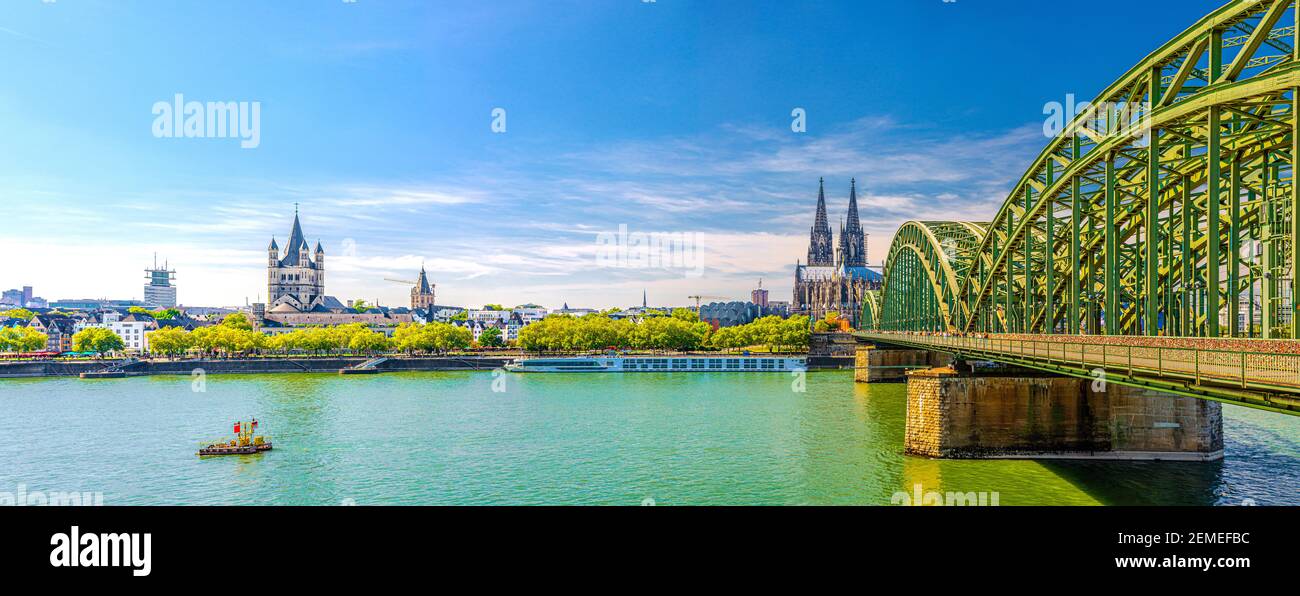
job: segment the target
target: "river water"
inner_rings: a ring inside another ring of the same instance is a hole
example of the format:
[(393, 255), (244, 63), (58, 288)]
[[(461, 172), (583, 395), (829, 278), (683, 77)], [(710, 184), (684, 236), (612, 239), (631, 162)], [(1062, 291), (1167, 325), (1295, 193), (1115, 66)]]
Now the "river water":
[[(0, 498), (32, 492), (67, 491), (102, 493), (103, 504), (507, 504), (698, 505), (721, 504), (889, 504), (932, 492), (976, 493), (1002, 505), (1167, 504), (1300, 504), (1300, 419), (1225, 405), (1226, 456), (1222, 462), (939, 461), (902, 455), (905, 385), (855, 385), (851, 372), (810, 372), (804, 382), (783, 374), (740, 373), (546, 374), (524, 375), (468, 371), (350, 376), (306, 374), (208, 377), (200, 384), (187, 377), (144, 377), (116, 380), (0, 379)], [(259, 455), (197, 458), (199, 442), (229, 436), (232, 421), (253, 417), (272, 438), (276, 449)]]

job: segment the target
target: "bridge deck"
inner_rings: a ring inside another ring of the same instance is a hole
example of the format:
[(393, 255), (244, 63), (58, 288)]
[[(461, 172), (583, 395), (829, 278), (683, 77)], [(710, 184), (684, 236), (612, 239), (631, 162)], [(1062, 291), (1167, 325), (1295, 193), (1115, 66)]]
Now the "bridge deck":
[(1230, 344), (1244, 351), (1202, 348), (1196, 345), (1219, 346), (1219, 339), (1178, 338), (1179, 348), (1160, 345), (1133, 345), (1131, 337), (1048, 335), (1035, 336), (1015, 335), (950, 336), (904, 333), (864, 332), (856, 335), (871, 342), (946, 352), (967, 358), (991, 360), (1084, 378), (1105, 378), (1109, 381), (1296, 415), (1300, 415), (1300, 352), (1300, 342), (1240, 340)]

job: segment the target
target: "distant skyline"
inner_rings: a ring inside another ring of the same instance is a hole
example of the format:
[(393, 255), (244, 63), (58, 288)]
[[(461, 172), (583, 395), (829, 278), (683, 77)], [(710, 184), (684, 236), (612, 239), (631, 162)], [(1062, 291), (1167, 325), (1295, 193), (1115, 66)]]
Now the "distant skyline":
[[(825, 176), (828, 208), (835, 232), (847, 206), (850, 179), (856, 176), (871, 265), (881, 265), (897, 225), (909, 219), (989, 219), (1042, 146), (1045, 103), (1090, 99), (1148, 53), (1222, 3), (1200, 0), (1134, 3), (1108, 25), (1107, 42), (1079, 52), (1058, 52), (1062, 24), (1078, 20), (1076, 5), (1022, 1), (770, 2), (605, 1), (182, 2), (164, 3), (58, 0), (8, 3), (0, 17), (0, 51), (7, 55), (0, 88), (0, 187), (6, 220), (0, 239), (0, 290), (30, 285), (44, 298), (142, 298), (143, 271), (157, 257), (177, 270), (178, 299), (185, 305), (228, 306), (266, 297), (265, 248), (273, 236), (283, 244), (299, 202), (304, 232), (327, 253), (326, 290), (336, 297), (405, 306), (410, 287), (384, 279), (414, 279), (423, 262), (442, 305), (529, 304), (595, 307), (640, 305), (643, 288), (653, 305), (687, 305), (694, 293), (746, 300), (761, 277), (773, 300), (789, 300), (794, 262), (805, 257), (819, 179)], [(200, 102), (256, 102), (261, 111), (255, 149), (232, 139), (157, 137), (153, 107), (178, 95)], [(633, 232), (684, 234), (698, 242), (701, 271), (597, 267), (598, 235), (618, 232), (621, 225)], [(795, 108), (806, 112), (807, 133), (790, 130)], [(493, 132), (496, 108), (505, 109), (505, 133)]]

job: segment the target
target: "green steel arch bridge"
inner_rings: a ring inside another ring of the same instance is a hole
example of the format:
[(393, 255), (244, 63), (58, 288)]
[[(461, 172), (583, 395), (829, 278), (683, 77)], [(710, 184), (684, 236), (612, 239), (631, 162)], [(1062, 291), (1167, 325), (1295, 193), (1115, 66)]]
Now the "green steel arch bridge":
[(1099, 368), (1113, 381), (1300, 415), (1300, 269), (1300, 188), (1296, 183), (1296, 164), (1300, 151), (1300, 3), (1295, 0), (1235, 0), (1209, 14), (1140, 61), (1106, 89), (1047, 143), (988, 222), (911, 221), (896, 232), (884, 269), (883, 287), (865, 298), (860, 335), (867, 339), (1002, 361), (1080, 376), (1096, 376)]

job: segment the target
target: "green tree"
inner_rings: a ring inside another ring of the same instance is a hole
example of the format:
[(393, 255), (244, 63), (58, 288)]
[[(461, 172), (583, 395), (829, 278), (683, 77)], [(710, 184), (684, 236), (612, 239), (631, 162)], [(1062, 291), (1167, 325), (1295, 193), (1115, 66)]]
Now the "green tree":
[(710, 334), (709, 339), (709, 346), (716, 349), (723, 350), (729, 349), (734, 331), (732, 327), (719, 327)]
[(0, 318), (10, 318), (28, 321), (35, 317), (35, 313), (25, 308), (16, 308), (0, 312)]
[(433, 335), (435, 349), (441, 352), (469, 348), (473, 340), (472, 332), (467, 328), (444, 323), (432, 323), (425, 326), (426, 332)]
[(128, 314), (144, 316), (159, 320), (171, 320), (179, 317), (181, 313), (177, 308), (162, 308), (151, 311), (146, 308), (138, 306), (133, 306), (128, 308)]
[(699, 322), (699, 317), (696, 312), (686, 308), (674, 308), (671, 313), (671, 317), (690, 323)]
[(298, 342), (299, 336), (292, 332), (289, 333), (279, 334), (268, 336), (267, 345), (268, 349), (278, 352), (285, 353), (296, 350), (302, 349)]
[(563, 315), (553, 315), (523, 328), (519, 334), (518, 345), (526, 350), (534, 352), (586, 350), (635, 348), (640, 349), (693, 350), (703, 346), (710, 333), (710, 326), (702, 322), (691, 322), (675, 317), (648, 317), (636, 324), (626, 320), (616, 320), (604, 315), (590, 314), (579, 318)]
[(797, 351), (807, 351), (810, 342), (809, 317), (804, 315), (795, 315), (781, 322), (780, 327), (780, 346), (786, 350)]
[(651, 317), (643, 320), (632, 329), (629, 339), (632, 347), (640, 349), (675, 350), (694, 350), (700, 347), (709, 329), (706, 323), (691, 323), (672, 317)]
[(489, 347), (502, 347), (504, 343), (500, 329), (496, 327), (489, 327), (481, 332), (478, 342), (480, 346)]
[(423, 326), (415, 322), (399, 325), (392, 335), (392, 344), (395, 349), (409, 353), (430, 351), (433, 347), (431, 341), (423, 333)]
[(15, 345), (20, 350), (24, 352), (32, 352), (44, 350), (48, 344), (48, 335), (31, 328), (28, 327), (19, 329), (19, 335)]
[(506, 309), (500, 304), (485, 304), (482, 310), (493, 311), (502, 311)]
[(353, 300), (353, 310), (358, 313), (363, 313), (367, 311), (370, 307), (366, 301), (361, 299)]
[(367, 326), (361, 323), (352, 323), (328, 328), (326, 332), (328, 336), (328, 342), (333, 349), (349, 349), (353, 338), (357, 336), (371, 332)]
[(180, 317), (181, 313), (177, 308), (164, 308), (152, 312), (151, 315), (157, 320), (172, 320)]
[(390, 341), (383, 333), (367, 330), (367, 331), (353, 335), (349, 341), (348, 348), (355, 352), (361, 352), (370, 354), (387, 351), (390, 347)]
[(434, 323), (424, 324), (405, 324), (398, 327), (393, 334), (392, 341), (393, 347), (404, 352), (443, 352), (452, 350), (468, 348), (472, 342), (472, 333), (469, 329), (446, 323)]
[(125, 344), (121, 337), (109, 329), (98, 327), (89, 327), (75, 334), (72, 339), (73, 350), (79, 352), (92, 352), (100, 355), (110, 352), (120, 351), (125, 348)]
[(221, 325), (197, 328), (191, 335), (192, 346), (199, 348), (205, 353), (217, 353), (229, 355), (239, 353), (248, 353), (261, 349), (267, 345), (267, 339), (265, 335), (250, 329), (245, 329), (235, 324), (227, 325), (224, 320)]
[(39, 332), (29, 327), (5, 327), (0, 329), (0, 352), (30, 352), (41, 351), (47, 346), (48, 338), (45, 334)]
[(152, 331), (147, 334), (150, 352), (170, 356), (183, 354), (194, 346), (192, 338), (190, 333), (178, 327), (168, 327)]
[(241, 312), (236, 312), (225, 316), (221, 322), (221, 326), (230, 327), (246, 330), (252, 330), (252, 325), (247, 316)]

